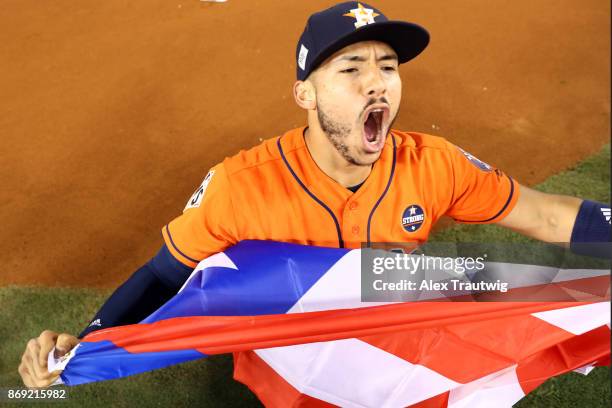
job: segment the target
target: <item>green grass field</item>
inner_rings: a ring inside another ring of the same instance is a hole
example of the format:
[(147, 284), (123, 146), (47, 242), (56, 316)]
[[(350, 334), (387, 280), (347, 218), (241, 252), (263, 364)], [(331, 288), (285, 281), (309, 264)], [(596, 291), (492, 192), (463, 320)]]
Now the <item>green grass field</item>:
[[(232, 380), (232, 357), (223, 355), (184, 364), (124, 379), (84, 385), (68, 389), (70, 398), (62, 405), (73, 407), (195, 406), (206, 407), (256, 407), (261, 405), (248, 389)], [(109, 291), (102, 292), (89, 289), (54, 289), (35, 287), (12, 287), (0, 287), (0, 388), (20, 387), (20, 382), (17, 367), (26, 342), (46, 328), (74, 333), (78, 333), (84, 326), (109, 294)], [(587, 376), (571, 373), (550, 380), (518, 403), (516, 407), (610, 407), (610, 369), (601, 367), (596, 369)], [(563, 173), (550, 178), (536, 188), (542, 191), (562, 193), (606, 202), (610, 202), (610, 146), (606, 145), (601, 152)], [(527, 242), (523, 237), (494, 226), (462, 225), (440, 232), (433, 239), (442, 242)], [(30, 405), (14, 403), (10, 406)]]

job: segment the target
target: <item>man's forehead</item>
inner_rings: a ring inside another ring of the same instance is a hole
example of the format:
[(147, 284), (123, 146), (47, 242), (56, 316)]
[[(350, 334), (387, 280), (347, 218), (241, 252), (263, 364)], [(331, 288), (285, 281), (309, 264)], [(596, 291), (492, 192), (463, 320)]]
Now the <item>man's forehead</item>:
[(362, 41), (346, 46), (330, 56), (324, 63), (346, 59), (346, 57), (361, 56), (367, 56), (373, 53), (378, 57), (385, 55), (389, 55), (397, 58), (397, 55), (391, 46), (383, 42), (377, 41)]

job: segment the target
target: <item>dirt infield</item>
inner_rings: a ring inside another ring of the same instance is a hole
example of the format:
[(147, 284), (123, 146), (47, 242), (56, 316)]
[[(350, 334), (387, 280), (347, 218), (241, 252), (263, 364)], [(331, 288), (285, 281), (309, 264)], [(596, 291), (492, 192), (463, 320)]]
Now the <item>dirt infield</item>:
[[(96, 2), (8, 0), (0, 12), (0, 131), (3, 143), (0, 159), (3, 187), (0, 196), (2, 230), (0, 283), (114, 287), (155, 252), (162, 242), (159, 231), (164, 224), (180, 213), (186, 200), (210, 167), (227, 155), (305, 122), (305, 116), (292, 102), (290, 90), (295, 77), (294, 46), (309, 13), (333, 2), (313, 1), (232, 0), (217, 4), (194, 1), (111, 1)], [(427, 27), (433, 37), (429, 48), (416, 60), (402, 67), (404, 83), (403, 107), (395, 127), (442, 135), (529, 185), (535, 183), (598, 150), (609, 138), (610, 98), (610, 3), (595, 0), (487, 1), (378, 1), (373, 3), (391, 17), (417, 22)]]

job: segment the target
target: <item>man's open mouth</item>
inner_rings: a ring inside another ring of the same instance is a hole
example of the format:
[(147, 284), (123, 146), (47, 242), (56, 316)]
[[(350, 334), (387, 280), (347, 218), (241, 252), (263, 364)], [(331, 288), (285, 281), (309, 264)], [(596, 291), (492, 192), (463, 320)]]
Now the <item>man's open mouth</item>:
[(386, 137), (386, 128), (385, 124), (389, 114), (389, 109), (385, 106), (370, 106), (364, 113), (365, 119), (363, 125), (364, 149), (369, 153), (375, 153), (380, 151), (384, 144)]

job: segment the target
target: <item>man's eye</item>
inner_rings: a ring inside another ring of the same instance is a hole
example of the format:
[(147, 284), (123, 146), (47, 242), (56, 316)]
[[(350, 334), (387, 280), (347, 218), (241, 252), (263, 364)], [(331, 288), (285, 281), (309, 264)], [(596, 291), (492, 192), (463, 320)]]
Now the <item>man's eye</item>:
[(339, 71), (342, 73), (352, 73), (357, 72), (357, 68), (348, 68), (343, 70)]
[(385, 71), (395, 71), (396, 69), (396, 67), (392, 66), (384, 66), (381, 68)]

